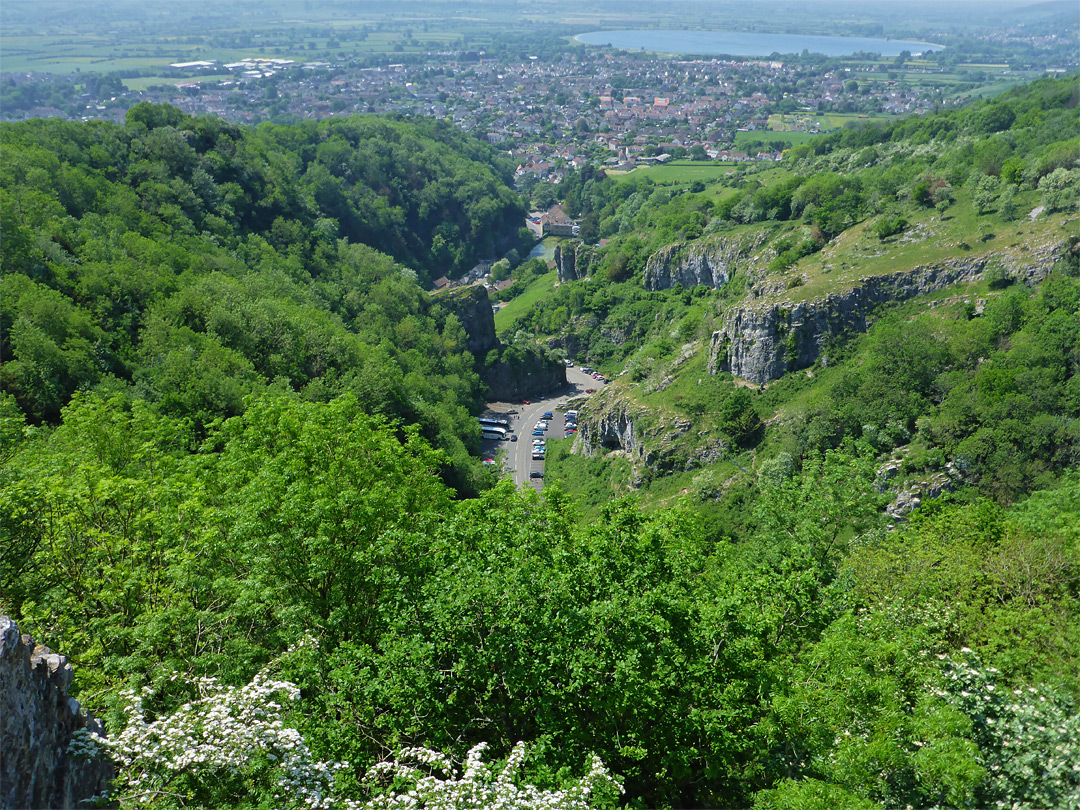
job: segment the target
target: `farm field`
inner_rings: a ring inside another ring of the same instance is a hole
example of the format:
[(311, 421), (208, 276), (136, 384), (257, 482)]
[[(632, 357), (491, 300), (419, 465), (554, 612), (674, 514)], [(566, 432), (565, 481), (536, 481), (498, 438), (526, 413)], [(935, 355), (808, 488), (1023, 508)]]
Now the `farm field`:
[(638, 167), (628, 172), (609, 172), (614, 177), (647, 177), (659, 185), (685, 184), (696, 181), (709, 182), (724, 179), (735, 164), (715, 162), (699, 162), (679, 161), (661, 165)]
[(747, 143), (783, 141), (792, 146), (797, 146), (812, 141), (821, 134), (817, 132), (789, 131), (778, 129), (768, 129), (770, 130), (740, 131), (735, 133), (734, 142), (736, 149)]

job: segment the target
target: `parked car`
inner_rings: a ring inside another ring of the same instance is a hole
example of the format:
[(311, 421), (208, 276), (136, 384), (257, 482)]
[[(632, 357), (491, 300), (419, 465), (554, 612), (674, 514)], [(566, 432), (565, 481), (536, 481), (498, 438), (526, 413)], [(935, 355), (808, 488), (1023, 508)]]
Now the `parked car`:
[(541, 479), (545, 476), (542, 471), (533, 471), (529, 473), (531, 479)]
[(527, 399), (521, 399), (519, 404), (527, 405), (531, 404), (531, 401)]
[(519, 413), (517, 409), (510, 408), (507, 412), (508, 415), (515, 415)]
[(594, 393), (596, 389), (594, 388), (589, 388), (585, 389), (585, 394), (589, 394)]
[(519, 439), (518, 438), (516, 434), (511, 434), (510, 439), (511, 442), (515, 442)]
[(531, 435), (536, 436), (542, 436), (544, 435), (544, 431), (538, 429), (533, 431)]
[(553, 413), (550, 411), (548, 411), (543, 414), (543, 418), (545, 419), (549, 419), (553, 418)]

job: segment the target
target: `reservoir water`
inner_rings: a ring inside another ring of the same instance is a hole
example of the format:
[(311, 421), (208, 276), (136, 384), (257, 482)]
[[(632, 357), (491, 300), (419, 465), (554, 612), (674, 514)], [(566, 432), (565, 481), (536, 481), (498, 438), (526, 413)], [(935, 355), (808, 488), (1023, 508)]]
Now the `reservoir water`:
[(884, 57), (894, 57), (905, 51), (917, 54), (930, 50), (941, 50), (943, 46), (924, 42), (876, 38), (753, 33), (717, 31), (637, 30), (612, 30), (579, 34), (575, 39), (586, 44), (607, 45), (626, 50), (643, 50), (672, 53), (750, 57), (764, 57), (774, 54), (799, 54), (804, 50), (832, 57), (846, 56), (859, 52), (877, 53)]

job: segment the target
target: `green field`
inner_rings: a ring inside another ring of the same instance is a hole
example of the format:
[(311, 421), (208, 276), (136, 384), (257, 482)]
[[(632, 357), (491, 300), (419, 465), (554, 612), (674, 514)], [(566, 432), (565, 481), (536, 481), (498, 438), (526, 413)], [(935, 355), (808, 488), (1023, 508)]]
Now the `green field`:
[(557, 281), (557, 274), (554, 270), (535, 279), (523, 293), (501, 307), (494, 317), (497, 334), (503, 336), (515, 328), (517, 320), (525, 313), (531, 310), (537, 302), (547, 295), (554, 287)]
[(957, 92), (952, 92), (945, 97), (950, 98), (964, 97), (970, 99), (987, 99), (1001, 94), (1015, 87), (1025, 84), (1029, 80), (1022, 78), (1014, 78), (1007, 81), (1003, 81), (993, 85)]
[(740, 147), (744, 144), (762, 141), (767, 143), (775, 141), (785, 141), (791, 146), (797, 146), (811, 141), (818, 137), (821, 133), (798, 131), (764, 130), (755, 130), (757, 131), (736, 132), (734, 141), (735, 147)]
[[(122, 70), (158, 70), (174, 62), (213, 60), (225, 63), (249, 57), (288, 58), (298, 62), (327, 60), (345, 52), (352, 54), (416, 53), (461, 46), (464, 27), (445, 25), (438, 30), (408, 30), (408, 21), (401, 24), (403, 30), (363, 31), (363, 21), (346, 23), (335, 21), (332, 41), (324, 24), (315, 30), (300, 28), (283, 32), (256, 24), (236, 38), (233, 31), (218, 31), (218, 39), (197, 34), (194, 28), (191, 36), (179, 36), (176, 31), (127, 31), (124, 35), (114, 32), (104, 35), (75, 29), (46, 34), (24, 30), (0, 37), (3, 72), (100, 73)], [(423, 23), (417, 20), (417, 28), (422, 29)]]
[(680, 161), (659, 165), (638, 167), (626, 173), (610, 172), (614, 177), (647, 177), (660, 185), (671, 185), (691, 183), (695, 181), (712, 182), (726, 178), (735, 164), (715, 162), (699, 162)]
[(898, 119), (898, 116), (888, 115), (871, 115), (853, 114), (827, 113), (816, 117), (822, 122), (822, 129), (836, 129), (841, 128), (846, 124), (850, 122), (883, 121), (894, 121)]

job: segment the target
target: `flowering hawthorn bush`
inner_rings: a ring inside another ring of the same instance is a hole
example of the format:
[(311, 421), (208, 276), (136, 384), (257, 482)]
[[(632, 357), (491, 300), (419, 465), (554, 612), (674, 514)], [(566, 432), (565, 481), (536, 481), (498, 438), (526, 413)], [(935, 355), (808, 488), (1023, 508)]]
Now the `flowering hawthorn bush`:
[[(424, 808), (428, 810), (468, 810), (486, 808), (509, 810), (587, 810), (596, 799), (615, 795), (623, 789), (595, 755), (588, 774), (564, 790), (550, 791), (514, 784), (526, 752), (524, 743), (518, 743), (499, 772), (481, 760), (487, 744), (482, 742), (469, 751), (462, 774), (445, 755), (422, 748), (402, 749), (395, 761), (380, 763), (368, 771), (366, 783), (377, 795), (365, 803), (335, 794), (335, 774), (349, 769), (349, 762), (325, 762), (315, 758), (298, 730), (285, 726), (283, 700), (297, 700), (300, 690), (291, 682), (272, 679), (265, 668), (248, 684), (239, 688), (222, 685), (215, 678), (201, 678), (193, 682), (199, 696), (167, 715), (148, 722), (143, 702), (157, 691), (153, 686), (121, 693), (127, 725), (108, 740), (83, 731), (74, 738), (68, 750), (75, 755), (93, 755), (103, 748), (116, 763), (118, 774), (113, 790), (99, 799), (126, 807), (161, 807), (196, 803), (225, 805), (231, 802), (219, 792), (230, 777), (242, 780), (233, 790), (247, 800), (269, 788), (279, 807), (340, 808), (347, 810), (389, 810), (399, 808)], [(212, 799), (195, 794), (199, 785), (218, 792)]]
[[(399, 808), (424, 808), (428, 810), (485, 810), (492, 808), (511, 810), (588, 810), (593, 797), (622, 792), (622, 786), (609, 773), (600, 759), (594, 755), (589, 773), (566, 790), (542, 791), (529, 784), (518, 788), (514, 781), (525, 755), (525, 744), (518, 741), (503, 768), (496, 774), (492, 766), (483, 762), (481, 756), (488, 744), (480, 743), (469, 751), (463, 773), (459, 777), (457, 770), (444, 755), (422, 748), (405, 749), (398, 753), (397, 761), (380, 763), (369, 771), (368, 781), (375, 784), (391, 780), (399, 791), (380, 796), (364, 805), (365, 810), (395, 810)], [(447, 774), (443, 779), (430, 774), (432, 770)], [(412, 765), (408, 761), (427, 767), (428, 771)]]
[(105, 798), (122, 806), (160, 806), (193, 798), (195, 784), (221, 784), (223, 776), (237, 776), (246, 780), (252, 792), (257, 791), (265, 773), (278, 805), (315, 808), (358, 807), (356, 802), (344, 802), (332, 797), (334, 774), (349, 767), (347, 762), (316, 761), (298, 730), (284, 726), (282, 698), (296, 700), (300, 692), (293, 683), (271, 679), (265, 669), (244, 687), (226, 687), (213, 678), (201, 678), (193, 682), (200, 696), (169, 714), (148, 722), (143, 702), (157, 691), (153, 686), (121, 693), (127, 725), (112, 737), (89, 740), (86, 733), (74, 742), (73, 752), (87, 752), (93, 744), (103, 747), (116, 763), (118, 773), (113, 792)]
[(1037, 810), (1041, 808), (1058, 808), (1062, 810), (1080, 810), (1080, 716), (1070, 702), (1049, 688), (1006, 689), (997, 682), (997, 669), (982, 666), (977, 656), (965, 647), (960, 661), (941, 656), (944, 668), (945, 688), (934, 691), (973, 720), (973, 737), (980, 748), (980, 764), (987, 770), (987, 779), (980, 789), (991, 807), (1001, 810)]

